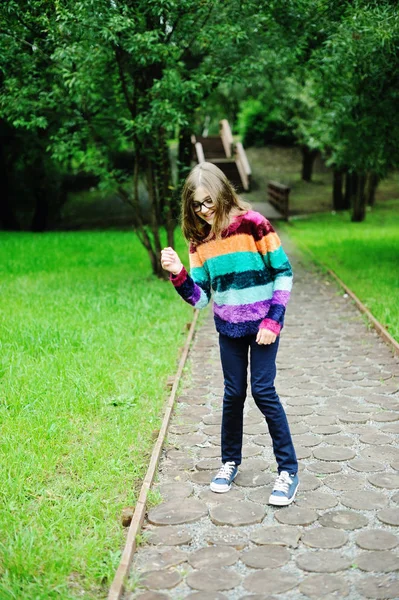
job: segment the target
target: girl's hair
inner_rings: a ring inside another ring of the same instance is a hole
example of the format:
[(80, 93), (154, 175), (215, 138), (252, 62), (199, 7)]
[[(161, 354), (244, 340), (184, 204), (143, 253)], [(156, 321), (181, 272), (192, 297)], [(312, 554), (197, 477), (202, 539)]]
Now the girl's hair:
[[(244, 212), (250, 209), (250, 205), (239, 198), (232, 185), (223, 172), (216, 166), (212, 163), (206, 162), (202, 162), (195, 166), (186, 179), (182, 192), (182, 229), (184, 237), (191, 242), (196, 243), (201, 243), (210, 233), (214, 234), (216, 238), (220, 238), (224, 229), (228, 228), (229, 222), (229, 216), (232, 210), (236, 212)], [(213, 222), (211, 226), (198, 216), (194, 211), (193, 205), (195, 192), (199, 187), (203, 187), (207, 191), (215, 206), (215, 210)]]

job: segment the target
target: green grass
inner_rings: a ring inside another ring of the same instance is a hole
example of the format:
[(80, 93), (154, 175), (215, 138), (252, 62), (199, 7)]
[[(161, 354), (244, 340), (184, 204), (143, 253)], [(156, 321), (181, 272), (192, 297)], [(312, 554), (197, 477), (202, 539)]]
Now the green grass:
[(386, 200), (367, 213), (366, 220), (361, 223), (352, 223), (348, 212), (333, 214), (329, 213), (291, 221), (288, 225), (282, 226), (300, 247), (308, 248), (313, 252), (317, 259), (333, 270), (360, 299), (377, 319), (384, 325), (395, 339), (399, 341), (399, 200)]
[[(118, 562), (125, 539), (120, 520), (122, 507), (134, 505), (161, 420), (167, 392), (165, 386), (167, 376), (176, 372), (179, 347), (184, 344), (186, 333), (184, 324), (192, 319), (192, 309), (180, 300), (171, 285), (152, 276), (147, 255), (132, 232), (102, 232), (31, 234), (0, 234), (0, 278), (1, 298), (0, 429), (1, 491), (0, 526), (0, 600), (30, 600), (104, 598)], [(183, 241), (178, 238), (182, 255), (187, 253)]]

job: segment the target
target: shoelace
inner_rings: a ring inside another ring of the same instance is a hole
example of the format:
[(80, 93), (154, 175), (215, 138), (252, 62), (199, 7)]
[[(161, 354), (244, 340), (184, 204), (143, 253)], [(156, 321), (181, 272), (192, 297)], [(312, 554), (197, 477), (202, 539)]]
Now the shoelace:
[(277, 478), (273, 488), (273, 491), (280, 491), (284, 493), (287, 493), (290, 485), (292, 483), (290, 475), (286, 472), (284, 471), (283, 470)]
[(234, 462), (225, 462), (217, 474), (216, 478), (219, 479), (229, 479), (235, 467), (236, 466)]

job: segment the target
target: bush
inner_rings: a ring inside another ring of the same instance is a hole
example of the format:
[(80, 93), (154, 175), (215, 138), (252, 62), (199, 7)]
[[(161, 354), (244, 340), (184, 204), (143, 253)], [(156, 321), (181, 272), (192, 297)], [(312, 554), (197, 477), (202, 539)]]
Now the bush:
[(261, 100), (249, 99), (241, 103), (240, 111), (238, 115), (238, 119), (237, 128), (242, 138), (242, 142), (246, 147), (253, 146), (263, 146), (268, 144), (291, 145), (295, 144), (295, 138), (292, 132), (283, 121), (280, 110), (276, 107), (266, 106)]

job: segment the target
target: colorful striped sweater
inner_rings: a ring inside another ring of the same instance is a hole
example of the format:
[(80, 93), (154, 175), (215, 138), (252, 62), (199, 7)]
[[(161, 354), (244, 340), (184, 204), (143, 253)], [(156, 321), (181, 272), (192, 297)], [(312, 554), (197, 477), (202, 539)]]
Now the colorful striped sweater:
[(190, 246), (190, 276), (184, 267), (178, 275), (171, 275), (170, 279), (181, 297), (194, 307), (200, 309), (205, 307), (213, 296), (213, 309), (216, 328), (218, 332), (234, 338), (257, 333), (260, 328), (267, 328), (278, 335), (283, 325), (285, 310), (292, 286), (292, 270), (279, 238), (269, 221), (257, 212), (249, 211), (236, 217), (224, 233), (221, 239), (210, 238), (199, 244)]

